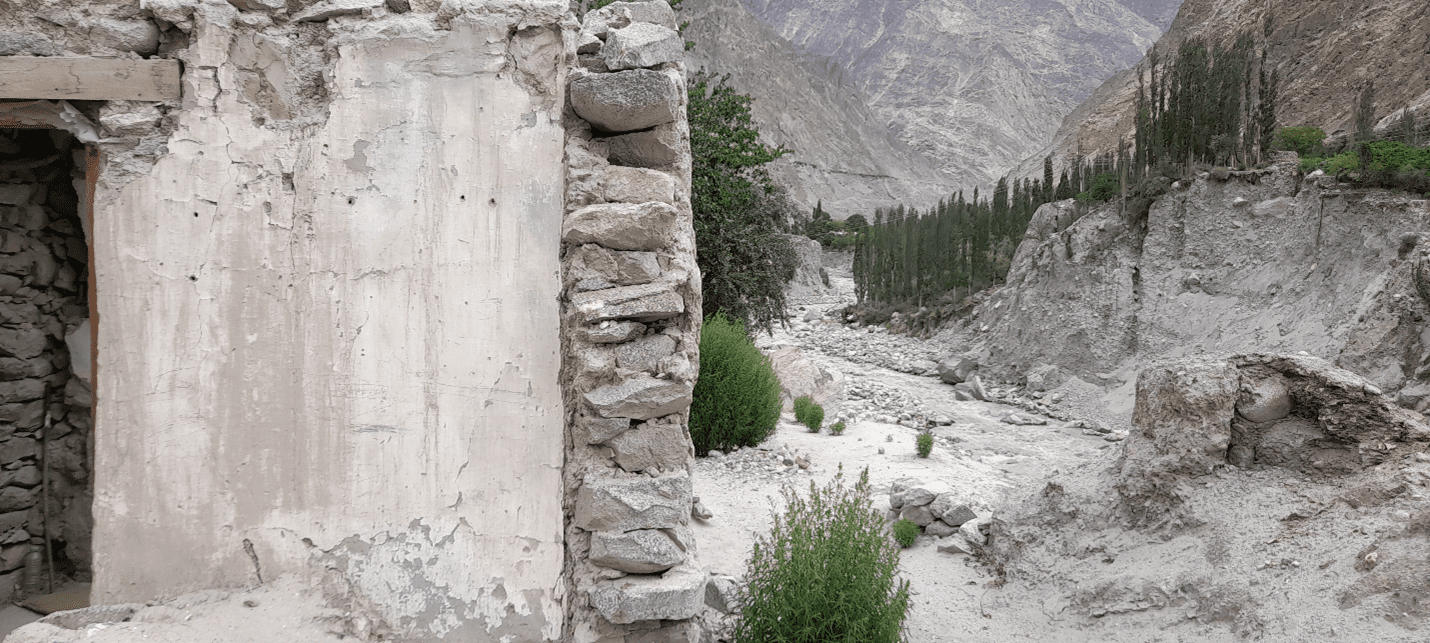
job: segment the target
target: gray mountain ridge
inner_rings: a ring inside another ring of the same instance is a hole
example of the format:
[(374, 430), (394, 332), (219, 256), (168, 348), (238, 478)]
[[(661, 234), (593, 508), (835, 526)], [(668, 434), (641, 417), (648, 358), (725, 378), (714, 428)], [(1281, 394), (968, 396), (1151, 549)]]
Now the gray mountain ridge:
[(754, 116), (767, 140), (797, 151), (779, 163), (776, 173), (790, 185), (798, 201), (810, 206), (820, 199), (837, 218), (898, 202), (923, 209), (957, 189), (987, 188), (1021, 160), (1045, 147), (1065, 117), (1107, 78), (1137, 62), (1176, 12), (1181, 0), (899, 0), (855, 0), (822, 4), (811, 0), (685, 0), (680, 19), (692, 21), (686, 36), (697, 45), (689, 52), (691, 67), (732, 74), (732, 86), (755, 97)]

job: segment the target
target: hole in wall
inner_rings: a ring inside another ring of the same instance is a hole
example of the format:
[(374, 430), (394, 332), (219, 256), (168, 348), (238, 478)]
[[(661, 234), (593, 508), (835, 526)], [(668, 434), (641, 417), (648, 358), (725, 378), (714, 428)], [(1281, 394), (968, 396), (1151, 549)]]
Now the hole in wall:
[[(91, 464), (93, 352), (93, 322), (90, 312), (88, 223), (89, 190), (86, 173), (92, 164), (89, 150), (65, 130), (0, 127), (0, 335), (6, 340), (0, 344), (0, 599), (10, 592), (27, 593), (24, 558), (32, 545), (48, 546), (56, 587), (66, 578), (89, 582), (92, 571)], [(47, 583), (42, 581), (38, 591), (44, 593)]]

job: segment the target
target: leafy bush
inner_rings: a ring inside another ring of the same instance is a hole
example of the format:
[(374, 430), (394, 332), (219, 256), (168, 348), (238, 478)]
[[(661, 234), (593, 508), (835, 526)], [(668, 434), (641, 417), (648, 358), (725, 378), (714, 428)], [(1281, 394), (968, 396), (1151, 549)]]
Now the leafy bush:
[(697, 454), (702, 456), (712, 449), (726, 450), (734, 446), (753, 446), (763, 441), (773, 432), (781, 411), (781, 388), (768, 357), (762, 354), (749, 339), (743, 325), (718, 314), (706, 319), (701, 333), (699, 378), (694, 388), (690, 419), (690, 432)]
[(890, 537), (878, 512), (872, 506), (867, 467), (852, 488), (844, 486), (842, 470), (822, 489), (811, 482), (809, 497), (800, 497), (791, 486), (782, 490), (787, 505), (783, 516), (776, 514), (770, 535), (758, 538), (748, 565), (747, 581), (736, 596), (740, 611), (733, 635), (735, 643), (819, 643), (836, 641), (854, 643), (894, 643), (900, 640), (910, 600), (909, 582), (897, 579), (900, 550)]
[(1107, 201), (1120, 194), (1120, 184), (1118, 174), (1111, 172), (1104, 172), (1097, 175), (1093, 180), (1089, 189), (1077, 195), (1078, 200), (1086, 202), (1102, 202)]
[(933, 445), (933, 436), (928, 433), (920, 433), (916, 439), (916, 447), (918, 456), (922, 458), (926, 458), (930, 455)]
[(1285, 127), (1280, 130), (1273, 145), (1278, 149), (1294, 151), (1301, 157), (1323, 156), (1322, 145), (1327, 136), (1321, 128), (1315, 127)]
[(803, 396), (795, 399), (793, 405), (794, 413), (798, 422), (807, 426), (812, 433), (817, 433), (821, 429), (824, 413), (822, 406), (814, 402), (810, 396)]
[(830, 426), (830, 435), (841, 435), (846, 428), (846, 423), (842, 420), (841, 420)]
[(893, 526), (893, 530), (895, 538), (902, 548), (907, 548), (913, 544), (920, 532), (918, 525), (909, 519), (899, 519)]
[(711, 314), (720, 312), (758, 331), (768, 331), (787, 320), (784, 287), (794, 277), (799, 260), (791, 240), (784, 232), (799, 210), (785, 188), (776, 183), (764, 166), (789, 152), (782, 147), (770, 147), (761, 142), (750, 110), (753, 99), (727, 86), (728, 76), (712, 75), (701, 69), (687, 82), (692, 170), (692, 202), (703, 310)]
[(1336, 155), (1324, 161), (1321, 168), (1328, 174), (1335, 175), (1342, 171), (1358, 169), (1360, 165), (1359, 155), (1353, 151), (1347, 151)]

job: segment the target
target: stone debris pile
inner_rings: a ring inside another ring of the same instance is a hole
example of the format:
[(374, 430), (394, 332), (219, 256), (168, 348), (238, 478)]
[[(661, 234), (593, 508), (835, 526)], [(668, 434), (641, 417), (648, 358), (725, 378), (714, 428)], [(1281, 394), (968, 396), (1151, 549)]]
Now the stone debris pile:
[(889, 498), (889, 520), (907, 519), (921, 527), (925, 535), (938, 539), (940, 552), (974, 554), (985, 545), (989, 518), (979, 516), (969, 498), (942, 482), (926, 483), (916, 478), (902, 478), (891, 483)]
[(917, 375), (937, 375), (937, 362), (941, 354), (936, 344), (908, 336), (890, 333), (878, 326), (856, 327), (818, 318), (808, 321), (797, 318), (792, 321), (790, 334), (804, 346), (828, 355)]
[(868, 420), (891, 424), (899, 424), (912, 428), (924, 428), (934, 422), (935, 416), (918, 398), (896, 387), (883, 384), (872, 378), (860, 376), (852, 379), (847, 391), (848, 399), (844, 408), (837, 414), (838, 418), (850, 423)]
[[(809, 452), (793, 450), (787, 445), (776, 448), (761, 445), (756, 447), (736, 448), (727, 453), (717, 450), (710, 451), (707, 457), (697, 461), (696, 470), (697, 475), (702, 473), (715, 474), (725, 472), (741, 474), (745, 476), (753, 475), (770, 479), (785, 479), (793, 476), (808, 475), (813, 462)], [(790, 431), (800, 430), (804, 427), (784, 426), (781, 430)]]

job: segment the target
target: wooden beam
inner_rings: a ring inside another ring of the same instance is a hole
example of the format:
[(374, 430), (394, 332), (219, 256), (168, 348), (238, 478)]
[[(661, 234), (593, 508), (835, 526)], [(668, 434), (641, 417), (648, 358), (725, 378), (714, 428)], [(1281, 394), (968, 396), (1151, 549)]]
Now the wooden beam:
[(156, 101), (178, 100), (180, 96), (180, 66), (178, 60), (162, 59), (137, 60), (75, 57), (34, 57), (0, 56), (0, 99), (93, 100), (123, 100)]

